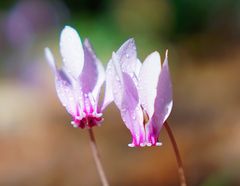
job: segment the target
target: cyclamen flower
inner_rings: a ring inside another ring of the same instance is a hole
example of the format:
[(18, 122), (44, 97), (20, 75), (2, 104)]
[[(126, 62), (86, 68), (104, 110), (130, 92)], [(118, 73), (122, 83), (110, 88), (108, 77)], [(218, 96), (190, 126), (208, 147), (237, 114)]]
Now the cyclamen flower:
[(131, 144), (129, 144), (130, 147), (139, 146), (158, 146), (162, 144), (158, 140), (160, 130), (166, 120), (170, 114), (172, 107), (172, 87), (169, 70), (167, 51), (163, 65), (161, 67), (161, 60), (158, 52), (151, 53), (145, 60), (143, 64), (138, 60), (137, 56), (135, 43), (133, 39), (130, 39), (124, 43), (117, 52), (112, 54), (112, 59), (108, 62), (106, 81), (107, 88), (112, 90), (110, 97), (112, 96), (116, 105), (119, 109), (123, 120), (125, 124), (130, 131), (133, 139)]
[(61, 33), (60, 40), (60, 52), (62, 56), (63, 60), (63, 66), (60, 70), (56, 68), (56, 64), (53, 56), (49, 48), (46, 48), (45, 51), (46, 57), (51, 68), (55, 76), (55, 81), (57, 93), (60, 100), (63, 105), (66, 109), (72, 116), (73, 120), (71, 123), (74, 127), (86, 128), (84, 127), (90, 128), (94, 126), (99, 125), (102, 120), (102, 108), (98, 103), (100, 90), (102, 85), (105, 80), (105, 74), (104, 69), (101, 63), (97, 58), (87, 38), (82, 45), (80, 38), (77, 32), (72, 28), (68, 26), (65, 26)]

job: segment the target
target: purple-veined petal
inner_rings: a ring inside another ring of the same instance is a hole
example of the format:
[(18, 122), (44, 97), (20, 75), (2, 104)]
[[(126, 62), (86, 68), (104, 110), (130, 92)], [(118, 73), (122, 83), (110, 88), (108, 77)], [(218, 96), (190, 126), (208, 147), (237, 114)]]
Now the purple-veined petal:
[(112, 85), (113, 91), (114, 100), (116, 104), (120, 111), (122, 117), (125, 124), (132, 134), (133, 140), (132, 144), (129, 145), (132, 146), (143, 144), (145, 140), (144, 128), (143, 123), (143, 115), (140, 107), (139, 102), (138, 94), (136, 86), (133, 81), (129, 74), (122, 72), (120, 65), (118, 56), (117, 56), (113, 53), (112, 61), (114, 73)]
[(97, 70), (97, 80), (95, 84), (95, 86), (92, 92), (93, 94), (94, 99), (97, 100), (98, 100), (98, 98), (103, 82), (104, 84), (105, 78), (105, 71), (103, 66), (101, 62), (96, 56), (88, 39), (86, 39), (84, 43), (86, 47), (87, 47), (94, 57), (95, 58), (95, 62)]
[(67, 72), (72, 75), (75, 79), (77, 79), (82, 71), (84, 64), (84, 53), (81, 41), (79, 36), (75, 29), (69, 26), (64, 26), (66, 27), (62, 30), (60, 40), (60, 49), (63, 60), (64, 65)]
[(158, 52), (154, 52), (148, 56), (145, 60), (140, 70), (139, 74), (138, 89), (140, 100), (140, 102), (142, 106), (147, 113), (149, 117), (150, 118), (151, 118), (154, 112), (154, 102), (156, 97), (157, 91), (157, 86), (161, 69), (161, 61), (160, 56)]
[(172, 85), (171, 80), (168, 63), (168, 55), (166, 50), (166, 54), (165, 58), (159, 78), (157, 88), (157, 95), (154, 104), (154, 113), (152, 119), (153, 120), (151, 124), (153, 128), (153, 132), (155, 136), (158, 136), (161, 128), (163, 124), (169, 116), (172, 109), (173, 102), (172, 97)]
[(139, 99), (137, 89), (135, 84), (133, 80), (129, 75), (129, 74), (123, 72), (123, 79), (124, 89), (122, 101), (120, 111), (124, 122), (127, 127), (131, 132), (133, 139), (132, 144), (129, 145), (138, 146), (144, 146), (145, 142), (145, 134), (143, 122), (143, 115), (141, 107), (139, 103)]
[[(97, 103), (98, 101), (98, 99), (101, 88), (103, 83), (104, 83), (105, 79), (105, 71), (103, 66), (99, 59), (97, 58), (95, 53), (88, 39), (85, 39), (84, 44), (84, 45), (88, 50), (91, 54), (95, 60), (94, 59), (95, 68), (94, 66), (94, 71), (96, 71), (96, 75), (97, 79), (93, 90), (92, 91), (93, 97)], [(91, 76), (90, 78), (92, 78)]]
[(54, 74), (56, 74), (56, 66), (54, 58), (52, 53), (50, 49), (49, 48), (45, 48), (45, 55), (48, 63), (50, 67)]
[(84, 50), (84, 64), (82, 72), (79, 78), (81, 86), (83, 93), (87, 93), (92, 91), (94, 88), (98, 79), (98, 74), (97, 59), (95, 54), (94, 53), (88, 40), (86, 39), (84, 42), (83, 48)]

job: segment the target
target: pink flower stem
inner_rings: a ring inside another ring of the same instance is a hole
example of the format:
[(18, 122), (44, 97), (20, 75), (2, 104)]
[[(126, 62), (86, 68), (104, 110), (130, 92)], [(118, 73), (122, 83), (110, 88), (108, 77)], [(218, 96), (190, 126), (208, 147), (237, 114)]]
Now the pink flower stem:
[(89, 133), (90, 140), (90, 144), (92, 151), (92, 152), (94, 159), (97, 169), (98, 172), (103, 186), (109, 186), (105, 173), (103, 169), (102, 163), (101, 162), (99, 153), (97, 147), (96, 142), (92, 128), (90, 128), (88, 129)]
[(185, 175), (183, 167), (183, 165), (180, 154), (177, 144), (172, 131), (170, 127), (166, 121), (164, 124), (164, 125), (166, 129), (168, 135), (172, 144), (177, 162), (178, 166), (178, 172), (180, 180), (180, 185), (183, 186), (187, 186), (186, 181)]

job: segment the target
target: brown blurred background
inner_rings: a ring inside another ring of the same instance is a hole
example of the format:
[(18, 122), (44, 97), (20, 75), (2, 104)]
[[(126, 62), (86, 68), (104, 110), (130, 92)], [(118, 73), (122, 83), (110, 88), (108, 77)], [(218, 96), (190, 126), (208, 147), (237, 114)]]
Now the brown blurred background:
[[(70, 124), (71, 119), (60, 103), (56, 95), (53, 77), (44, 57), (44, 47), (48, 46), (52, 48), (57, 59), (61, 62), (59, 51), (59, 37), (61, 29), (67, 24), (77, 29), (82, 38), (89, 37), (98, 56), (105, 65), (108, 61), (113, 50), (117, 50), (124, 41), (131, 37), (135, 38), (140, 59), (143, 60), (150, 52), (157, 50), (163, 55), (169, 48), (169, 60), (174, 88), (174, 108), (169, 120), (181, 152), (187, 177), (187, 181), (190, 186), (240, 186), (240, 89), (239, 85), (240, 53), (240, 1), (234, 0), (221, 0), (217, 1), (199, 0), (124, 0), (120, 1), (108, 0), (76, 0), (50, 1), (38, 0), (15, 1), (0, 1), (0, 161), (0, 185), (7, 186), (72, 186), (79, 185), (88, 186), (101, 185), (90, 150), (87, 131), (73, 128)], [(168, 186), (179, 185), (175, 157), (165, 129), (162, 130), (160, 138), (163, 143), (163, 147), (151, 148), (130, 148), (126, 145), (132, 140), (129, 132), (123, 123), (113, 103), (104, 113), (104, 122), (102, 126), (94, 129), (102, 157), (103, 164), (111, 185), (118, 186), (126, 185), (151, 186), (159, 185)]]

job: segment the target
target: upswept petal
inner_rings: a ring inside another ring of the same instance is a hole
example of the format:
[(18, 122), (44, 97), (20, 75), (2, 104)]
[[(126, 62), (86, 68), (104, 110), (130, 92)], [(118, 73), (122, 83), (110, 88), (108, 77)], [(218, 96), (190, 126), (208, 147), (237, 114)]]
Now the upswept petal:
[(132, 146), (139, 145), (143, 143), (144, 143), (145, 138), (144, 131), (144, 126), (140, 124), (144, 123), (143, 122), (143, 117), (139, 102), (138, 96), (137, 89), (133, 81), (129, 75), (128, 73), (122, 72), (122, 70), (119, 63), (119, 56), (117, 56), (113, 53), (112, 61), (113, 63), (113, 67), (115, 75), (113, 78), (113, 80), (112, 84), (114, 100), (121, 113), (124, 122), (129, 130), (130, 130), (133, 137), (133, 142), (129, 145)]
[(173, 102), (172, 97), (172, 87), (171, 80), (168, 63), (168, 54), (166, 50), (166, 55), (159, 78), (157, 88), (157, 95), (154, 104), (154, 110), (155, 110), (152, 118), (153, 120), (153, 122), (152, 123), (155, 135), (158, 136), (161, 128), (163, 124), (169, 116), (172, 109)]
[(79, 36), (75, 29), (69, 26), (64, 26), (66, 27), (62, 30), (60, 38), (60, 48), (61, 54), (63, 58), (63, 62), (68, 73), (72, 75), (75, 79), (77, 79), (82, 71), (84, 64), (84, 53), (81, 41)]
[(112, 87), (113, 77), (115, 76), (114, 72), (114, 68), (113, 65), (112, 60), (110, 60), (107, 65), (106, 70), (106, 74), (105, 89), (103, 102), (101, 108), (103, 110), (114, 100), (113, 95)]
[(122, 71), (119, 62), (119, 56), (115, 55), (117, 54), (113, 52), (112, 57), (112, 59), (113, 75), (111, 79), (112, 81), (112, 91), (114, 99), (114, 101), (118, 108), (121, 110), (122, 106), (122, 102), (124, 93), (124, 84), (122, 75)]
[[(93, 94), (94, 100), (95, 98), (96, 102), (98, 102), (98, 98), (103, 82), (104, 84), (105, 78), (105, 71), (103, 66), (99, 59), (97, 58), (95, 53), (89, 40), (87, 39), (85, 39), (84, 44), (85, 47), (89, 49), (88, 50), (94, 58), (95, 63), (96, 67), (96, 74), (97, 80), (95, 84), (95, 86), (92, 92)], [(90, 78), (92, 78), (91, 76)]]
[(92, 91), (94, 88), (98, 79), (98, 68), (97, 66), (98, 60), (94, 52), (93, 51), (91, 46), (88, 40), (86, 39), (84, 42), (83, 46), (84, 54), (84, 64), (82, 72), (79, 77), (80, 83), (83, 93), (87, 93)]
[(116, 53), (119, 57), (120, 63), (122, 70), (122, 71), (127, 73), (132, 77), (136, 69), (137, 63), (137, 54), (136, 49), (135, 42), (133, 38), (129, 39), (120, 47)]
[[(101, 90), (101, 88), (105, 80), (105, 71), (103, 66), (99, 59), (97, 58), (95, 53), (89, 40), (85, 38), (84, 45), (88, 50), (91, 54), (95, 60), (95, 66), (96, 76), (95, 76), (97, 79), (95, 83), (95, 85), (92, 91), (92, 94), (94, 99), (96, 103), (98, 103), (99, 99), (99, 95)], [(91, 76), (88, 78), (92, 78), (92, 76)], [(100, 108), (97, 109), (100, 111)], [(97, 106), (99, 107), (97, 104), (96, 106), (97, 108)]]
[[(128, 73), (132, 76), (135, 69), (140, 65), (135, 63), (135, 62), (137, 58), (135, 42), (133, 38), (132, 38), (130, 39), (129, 39), (123, 44), (122, 45), (114, 55), (115, 55), (119, 56), (117, 57), (119, 61), (121, 67), (123, 71)], [(114, 97), (113, 99), (112, 85), (113, 77), (115, 76), (113, 67), (114, 68), (113, 64), (112, 59), (110, 59), (107, 65), (106, 72), (106, 73), (105, 94), (103, 103), (102, 105), (102, 109), (105, 109), (109, 103), (110, 104), (113, 101)]]
[(66, 107), (67, 111), (72, 115), (76, 115), (76, 106), (77, 106), (75, 102), (75, 97), (73, 87), (70, 80), (67, 75), (63, 70), (58, 70), (55, 79), (55, 83), (57, 94), (63, 106)]
[(157, 93), (157, 86), (161, 69), (161, 61), (160, 56), (158, 52), (154, 52), (148, 56), (145, 60), (140, 70), (138, 82), (138, 89), (140, 101), (140, 103), (144, 109), (148, 114), (149, 118), (151, 118), (154, 112), (154, 103)]
[(45, 48), (45, 55), (48, 63), (50, 67), (54, 74), (56, 74), (56, 66), (54, 58), (52, 53), (50, 49), (49, 48)]
[[(99, 98), (102, 86), (104, 82), (106, 77), (105, 76), (105, 71), (103, 66), (101, 62), (99, 61), (97, 61), (98, 78), (97, 82), (92, 92), (93, 96), (97, 103), (99, 103)], [(99, 110), (103, 111), (100, 104), (98, 106), (98, 110)]]

